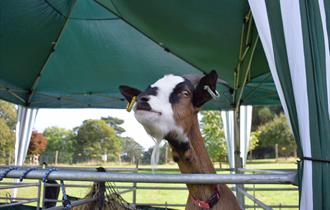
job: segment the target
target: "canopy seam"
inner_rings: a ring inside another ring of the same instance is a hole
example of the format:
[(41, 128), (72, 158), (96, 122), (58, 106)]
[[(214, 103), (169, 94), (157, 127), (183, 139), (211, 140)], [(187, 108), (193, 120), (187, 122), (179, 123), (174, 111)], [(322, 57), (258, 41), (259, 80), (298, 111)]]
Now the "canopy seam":
[[(31, 102), (32, 98), (35, 93), (36, 88), (38, 84), (43, 73), (44, 73), (45, 67), (48, 61), (56, 46), (56, 45), (60, 38), (63, 32), (69, 21), (69, 18), (66, 18), (62, 28), (59, 33), (56, 39), (56, 41), (52, 42), (52, 45), (50, 49), (46, 59), (42, 66), (42, 67), (36, 78), (35, 78), (29, 91), (30, 92), (28, 95), (26, 103), (26, 106), (29, 106)], [(72, 6), (71, 7), (69, 13), (69, 17), (72, 12), (74, 7), (76, 6), (77, 0), (76, 0)], [(44, 0), (46, 1), (48, 0)]]
[(63, 17), (67, 19), (74, 20), (80, 20), (91, 21), (108, 20), (117, 20), (121, 19), (119, 17), (107, 18), (84, 18), (74, 17), (70, 17), (65, 15), (58, 9), (52, 4), (47, 0), (44, 0), (47, 5), (51, 8), (57, 13)]
[[(115, 4), (111, 1), (116, 9), (119, 17), (120, 17), (121, 20), (136, 30), (147, 38), (153, 42), (157, 45), (164, 49), (166, 52), (170, 53), (181, 60), (195, 68), (197, 70), (205, 74), (206, 72), (201, 68), (187, 60), (175, 53), (162, 44), (163, 43), (158, 42), (150, 36), (145, 33), (141, 30), (129, 22), (121, 15), (120, 14)], [(110, 11), (109, 9), (102, 4), (95, 0), (96, 4), (97, 3), (104, 8), (109, 11)]]

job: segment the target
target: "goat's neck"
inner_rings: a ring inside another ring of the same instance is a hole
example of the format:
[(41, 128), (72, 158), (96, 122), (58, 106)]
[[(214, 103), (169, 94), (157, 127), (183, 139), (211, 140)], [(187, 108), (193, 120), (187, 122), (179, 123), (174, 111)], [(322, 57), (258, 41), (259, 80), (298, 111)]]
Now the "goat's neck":
[[(184, 152), (178, 152), (179, 159), (178, 163), (180, 171), (183, 173), (215, 173), (215, 170), (206, 150), (204, 142), (199, 127), (197, 116), (191, 121), (191, 127), (190, 125), (186, 132), (189, 140), (189, 147), (188, 151)], [(187, 184), (190, 195), (196, 198), (203, 200), (207, 200), (215, 191), (216, 185), (207, 185)]]
[[(181, 173), (216, 173), (216, 172), (207, 152), (199, 127), (198, 120), (196, 115), (192, 120), (186, 123), (187, 126), (185, 132), (188, 138), (188, 145), (182, 145), (178, 144), (175, 138), (175, 135), (168, 135), (166, 139), (168, 140), (172, 148), (173, 152), (173, 158), (178, 164)], [(215, 193), (215, 189), (219, 190), (220, 196), (220, 201), (211, 209), (218, 210), (239, 210), (240, 208), (237, 201), (235, 197), (231, 191), (226, 185), (222, 184), (217, 185), (213, 184), (206, 185), (196, 184), (187, 184), (189, 192), (189, 197), (186, 206), (186, 210), (197, 210), (201, 209), (193, 204), (192, 199), (207, 200)]]

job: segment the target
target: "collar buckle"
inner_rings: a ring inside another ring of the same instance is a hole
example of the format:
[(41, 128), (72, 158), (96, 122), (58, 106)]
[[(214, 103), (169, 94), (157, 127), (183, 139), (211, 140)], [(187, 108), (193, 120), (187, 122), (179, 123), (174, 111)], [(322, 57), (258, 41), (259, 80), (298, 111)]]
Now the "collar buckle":
[(208, 200), (204, 201), (203, 200), (199, 200), (195, 198), (192, 195), (192, 198), (193, 204), (201, 208), (206, 209), (210, 209), (217, 204), (220, 199), (220, 194), (217, 188), (216, 190)]

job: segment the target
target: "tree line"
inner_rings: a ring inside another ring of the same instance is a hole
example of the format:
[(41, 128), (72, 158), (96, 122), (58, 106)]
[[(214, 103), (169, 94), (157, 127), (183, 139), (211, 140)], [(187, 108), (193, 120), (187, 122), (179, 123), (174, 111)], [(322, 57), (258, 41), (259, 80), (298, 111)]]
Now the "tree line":
[[(292, 133), (281, 107), (277, 106), (270, 107), (262, 106), (253, 107), (251, 133), (250, 137), (249, 154), (249, 159), (253, 159), (276, 158), (276, 153), (281, 157), (286, 157), (296, 156), (296, 144)], [(220, 111), (203, 111), (202, 114), (201, 124), (202, 132), (208, 152), (213, 160), (221, 162), (227, 161), (227, 148)]]
[(11, 164), (14, 159), (15, 134), (17, 112), (14, 105), (4, 101), (0, 100), (0, 163), (7, 164)]
[(143, 153), (143, 147), (130, 137), (123, 137), (119, 135), (126, 131), (120, 126), (124, 121), (120, 119), (108, 116), (110, 117), (103, 117), (100, 119), (91, 119), (83, 121), (82, 125), (71, 130), (57, 127), (50, 127), (45, 129), (43, 133), (48, 142), (48, 144), (41, 156), (41, 161), (52, 163), (70, 163), (70, 164), (82, 162), (97, 162), (101, 161), (108, 162), (116, 162), (121, 161), (134, 162), (135, 160), (140, 158)]
[[(72, 164), (81, 162), (96, 161), (117, 161), (134, 162), (138, 160), (142, 163), (149, 164), (153, 147), (145, 151), (143, 147), (131, 138), (121, 136), (125, 131), (121, 126), (124, 121), (120, 119), (109, 116), (98, 119), (91, 119), (83, 121), (81, 125), (72, 129), (68, 129), (57, 127), (52, 127), (46, 128), (43, 132), (33, 131), (28, 153), (29, 157), (40, 156), (40, 161), (44, 161), (50, 163), (67, 163)], [(252, 130), (249, 150), (250, 158), (275, 158), (275, 145), (277, 144), (278, 153), (282, 158), (296, 155), (296, 144), (285, 117), (280, 107), (266, 107), (262, 106), (253, 108)], [(213, 160), (221, 162), (226, 161), (227, 153), (227, 148), (220, 113), (219, 111), (202, 111), (201, 128), (209, 154)], [(14, 105), (0, 100), (0, 164), (13, 164), (14, 154), (15, 139), (16, 113), (17, 111)], [(171, 151), (168, 145), (165, 144), (160, 150), (160, 164), (171, 161)]]
[[(120, 125), (125, 121), (110, 116), (99, 119), (92, 119), (86, 120), (79, 126), (72, 129), (68, 129), (57, 127), (52, 127), (46, 128), (43, 132), (33, 131), (28, 151), (28, 155), (27, 162), (32, 161), (36, 156), (42, 161), (52, 163), (69, 163), (69, 164), (88, 161), (117, 161), (124, 160), (122, 161), (132, 162), (142, 157), (144, 152), (144, 148), (133, 139), (128, 137), (123, 137), (119, 135), (126, 131)], [(0, 100), (0, 164), (14, 164), (15, 133), (17, 116), (17, 109), (13, 104)]]

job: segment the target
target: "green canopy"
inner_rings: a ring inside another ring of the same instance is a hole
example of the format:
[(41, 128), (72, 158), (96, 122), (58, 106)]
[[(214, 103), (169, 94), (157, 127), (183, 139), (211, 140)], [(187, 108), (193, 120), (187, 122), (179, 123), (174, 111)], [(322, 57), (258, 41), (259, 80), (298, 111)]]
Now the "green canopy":
[[(330, 2), (325, 0), (309, 1), (224, 0), (220, 1), (176, 0), (157, 1), (101, 0), (32, 0), (27, 3), (23, 0), (1, 0), (0, 5), (0, 98), (31, 108), (98, 107), (121, 108), (125, 107), (125, 103), (118, 90), (120, 83), (143, 89), (163, 75), (171, 73), (180, 75), (201, 73), (215, 69), (227, 84), (218, 84), (218, 91), (223, 95), (218, 100), (214, 100), (205, 108), (214, 109), (230, 109), (237, 108), (241, 105), (262, 105), (279, 104), (280, 100), (289, 119), (298, 144), (300, 158), (304, 160), (300, 168), (300, 201), (301, 209), (312, 210), (330, 209), (329, 153), (330, 101), (330, 58), (328, 33), (330, 33)], [(272, 77), (273, 77), (280, 97), (278, 97)], [(252, 13), (256, 23), (258, 31), (252, 18)]]
[(218, 86), (218, 91), (223, 95), (220, 99), (209, 103), (207, 108), (218, 109), (228, 109), (242, 105), (278, 104), (279, 101), (261, 44), (250, 13), (248, 3), (239, 0), (215, 1), (129, 1), (58, 0), (31, 0), (27, 5), (26, 0), (1, 0), (0, 5), (0, 98), (21, 105), (38, 108), (75, 108), (92, 107), (101, 108), (124, 108), (126, 105), (118, 90), (119, 84), (126, 84), (143, 89), (163, 75), (171, 73), (180, 75), (201, 73), (215, 69), (228, 84)]

